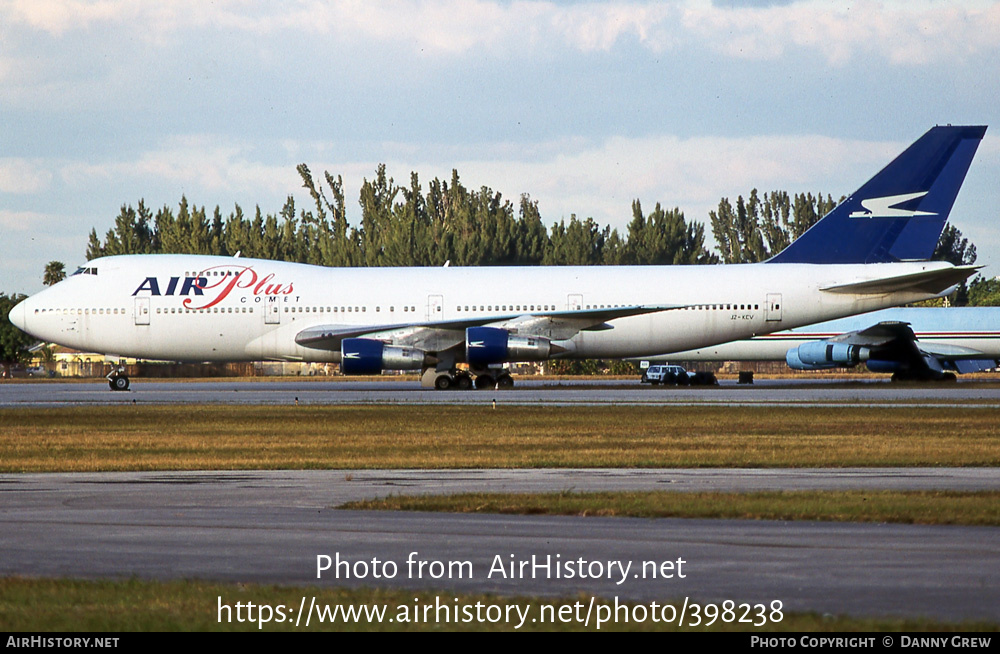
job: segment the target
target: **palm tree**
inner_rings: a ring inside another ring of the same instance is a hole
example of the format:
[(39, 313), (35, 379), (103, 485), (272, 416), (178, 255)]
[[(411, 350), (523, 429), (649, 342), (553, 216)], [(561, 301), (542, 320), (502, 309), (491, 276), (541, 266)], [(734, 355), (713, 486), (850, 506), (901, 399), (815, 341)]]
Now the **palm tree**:
[(66, 278), (65, 265), (59, 261), (50, 261), (45, 267), (43, 282), (45, 286), (50, 286)]

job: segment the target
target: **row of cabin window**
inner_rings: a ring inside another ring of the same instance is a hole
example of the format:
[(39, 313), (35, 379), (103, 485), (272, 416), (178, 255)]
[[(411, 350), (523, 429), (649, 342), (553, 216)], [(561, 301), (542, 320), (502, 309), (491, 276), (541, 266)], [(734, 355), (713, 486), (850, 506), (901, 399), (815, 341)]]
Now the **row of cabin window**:
[(216, 271), (189, 272), (185, 272), (185, 277), (191, 277), (195, 278), (199, 277), (222, 276), (234, 276), (239, 273), (232, 271), (220, 271), (216, 270)]
[(34, 309), (34, 314), (42, 314), (51, 313), (63, 315), (112, 315), (125, 314), (125, 309), (111, 308), (75, 308), (45, 309)]
[(554, 305), (499, 305), (495, 306), (491, 305), (487, 306), (481, 305), (478, 308), (474, 305), (457, 305), (455, 310), (459, 312), (480, 311), (533, 311), (537, 310), (544, 311), (556, 310)]
[(697, 305), (684, 308), (690, 310), (759, 310), (759, 305), (757, 304), (752, 305), (748, 304), (712, 304), (708, 305)]
[[(287, 307), (283, 308), (285, 313), (351, 313), (366, 312), (368, 308), (364, 306), (344, 307), (328, 307), (299, 307), (295, 306)], [(416, 311), (416, 306), (403, 306), (402, 311), (407, 313)], [(387, 307), (390, 312), (395, 311), (395, 306)], [(380, 312), (381, 306), (375, 306), (375, 312)]]
[[(495, 310), (502, 311), (522, 311), (520, 310), (532, 311), (539, 310), (544, 311), (555, 310), (555, 306), (551, 305), (517, 305), (487, 306), (479, 305), (478, 311), (491, 311)], [(685, 308), (693, 310), (752, 310), (758, 310), (760, 305), (738, 304), (715, 304), (711, 305), (697, 305)], [(625, 305), (617, 304), (587, 304), (584, 308), (588, 310), (595, 309), (603, 309), (618, 308)], [(456, 311), (473, 311), (477, 310), (476, 305), (466, 306), (456, 306)]]
[(193, 310), (184, 308), (157, 308), (156, 313), (172, 314), (177, 313), (228, 313), (253, 313), (253, 307), (215, 307), (210, 309), (197, 309)]

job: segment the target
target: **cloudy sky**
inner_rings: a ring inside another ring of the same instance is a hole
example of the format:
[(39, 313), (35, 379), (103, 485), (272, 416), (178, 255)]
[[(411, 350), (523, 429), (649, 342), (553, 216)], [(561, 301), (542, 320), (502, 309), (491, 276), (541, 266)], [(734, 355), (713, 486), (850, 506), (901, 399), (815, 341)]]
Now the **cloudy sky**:
[(1000, 5), (981, 1), (849, 2), (777, 0), (679, 0), (671, 2), (552, 2), (481, 0), (310, 1), (218, 0), (0, 0), (0, 292), (40, 291), (44, 264), (59, 259), (72, 271), (83, 260), (90, 229), (104, 236), (123, 204), (176, 205), (183, 194), (194, 204), (277, 213), (289, 194), (303, 207), (310, 203), (294, 168), (299, 163), (344, 176), (350, 220), (359, 220), (358, 189), (382, 161), (396, 180), (446, 178), (456, 169), (467, 187), (488, 186), (513, 201), (528, 192), (549, 224), (574, 214), (622, 229), (630, 218), (630, 201), (680, 207), (689, 219), (704, 222), (721, 196), (733, 198), (752, 189), (849, 194), (934, 123), (991, 125), (952, 214), (952, 222), (975, 243), (989, 274), (1000, 275)]

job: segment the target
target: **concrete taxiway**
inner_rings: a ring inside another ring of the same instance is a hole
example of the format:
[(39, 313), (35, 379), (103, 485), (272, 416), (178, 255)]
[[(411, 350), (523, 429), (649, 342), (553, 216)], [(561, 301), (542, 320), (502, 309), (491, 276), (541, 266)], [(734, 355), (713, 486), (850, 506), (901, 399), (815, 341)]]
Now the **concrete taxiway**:
[[(514, 595), (571, 596), (581, 592), (642, 602), (780, 602), (786, 611), (1000, 621), (1000, 528), (800, 522), (479, 515), (346, 511), (333, 508), (344, 501), (392, 494), (644, 488), (695, 490), (746, 490), (776, 488), (851, 488), (998, 489), (1000, 478), (993, 469), (849, 470), (618, 470), (312, 471), (46, 474), (0, 475), (0, 574), (100, 578), (207, 579), (304, 585), (382, 586), (439, 590), (446, 602), (451, 592), (488, 592)], [(472, 576), (433, 578), (410, 571), (409, 560), (467, 563)], [(554, 578), (557, 562), (595, 563), (586, 578)], [(351, 574), (316, 573), (319, 555), (351, 562)], [(651, 566), (683, 559), (685, 576), (651, 578)], [(497, 573), (497, 565), (523, 561), (539, 564), (524, 578)], [(383, 567), (381, 579), (373, 578), (376, 560)], [(357, 562), (365, 562), (368, 572), (358, 576)], [(396, 575), (387, 577), (390, 562)]]

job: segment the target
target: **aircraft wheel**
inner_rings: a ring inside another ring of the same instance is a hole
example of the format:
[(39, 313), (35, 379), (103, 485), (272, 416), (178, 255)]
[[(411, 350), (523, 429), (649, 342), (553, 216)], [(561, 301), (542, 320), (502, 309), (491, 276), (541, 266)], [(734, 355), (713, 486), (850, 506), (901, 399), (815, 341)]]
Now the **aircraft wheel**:
[(496, 387), (496, 380), (492, 376), (484, 374), (476, 377), (475, 384), (476, 389), (488, 389)]
[(109, 383), (111, 389), (117, 391), (127, 391), (129, 387), (130, 383), (128, 377), (124, 376), (119, 376), (111, 379)]
[(502, 374), (497, 380), (496, 385), (501, 389), (509, 389), (513, 388), (514, 384), (514, 379), (508, 374)]
[(470, 390), (473, 386), (473, 381), (470, 375), (462, 373), (455, 376), (454, 383), (457, 389), (462, 390)]
[(438, 390), (448, 390), (452, 385), (453, 380), (450, 375), (442, 374), (435, 379), (434, 387)]
[(947, 382), (956, 382), (957, 380), (955, 373), (951, 372), (945, 372), (942, 377), (940, 381)]

